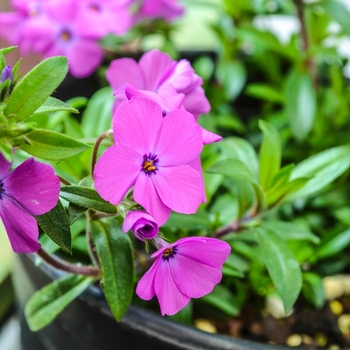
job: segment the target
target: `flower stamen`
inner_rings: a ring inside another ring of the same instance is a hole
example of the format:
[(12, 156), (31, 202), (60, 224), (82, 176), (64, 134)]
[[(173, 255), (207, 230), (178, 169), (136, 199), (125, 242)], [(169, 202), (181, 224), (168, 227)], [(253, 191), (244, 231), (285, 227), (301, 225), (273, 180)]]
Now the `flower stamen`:
[(158, 170), (157, 166), (156, 166), (159, 161), (156, 155), (152, 155), (151, 153), (148, 155), (144, 155), (143, 158), (142, 166), (141, 170), (145, 172), (148, 175), (150, 175)]
[(163, 255), (162, 256), (163, 260), (170, 260), (168, 259), (175, 257), (173, 256), (177, 253), (177, 249), (176, 246), (167, 248), (163, 251)]

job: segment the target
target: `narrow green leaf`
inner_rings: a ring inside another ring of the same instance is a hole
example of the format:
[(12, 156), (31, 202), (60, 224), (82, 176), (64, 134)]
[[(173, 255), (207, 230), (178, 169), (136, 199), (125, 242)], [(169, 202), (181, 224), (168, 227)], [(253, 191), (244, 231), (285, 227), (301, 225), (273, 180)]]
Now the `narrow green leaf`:
[(74, 139), (59, 133), (53, 131), (42, 129), (36, 129), (25, 135), (27, 143), (23, 143), (19, 145), (19, 148), (32, 155), (38, 157), (42, 159), (53, 161), (59, 161), (65, 158), (67, 158), (80, 153), (91, 147), (86, 144)]
[(350, 13), (345, 5), (345, 3), (341, 3), (340, 1), (328, 1), (324, 2), (325, 1), (316, 4), (319, 6), (323, 8), (329, 16), (339, 23), (343, 30), (347, 35), (350, 35), (350, 23), (349, 19), (350, 17)]
[(283, 302), (286, 313), (288, 313), (294, 304), (300, 293), (302, 285), (302, 276), (299, 264), (288, 247), (285, 241), (280, 238), (274, 231), (261, 227), (256, 229), (258, 240), (261, 253), (266, 266), (269, 273)]
[(324, 305), (326, 301), (326, 297), (322, 279), (319, 275), (318, 275), (314, 273), (308, 272), (303, 274), (303, 285), (302, 292), (306, 299), (311, 303), (318, 309), (321, 309)]
[(260, 225), (264, 227), (268, 230), (274, 231), (280, 238), (287, 241), (290, 240), (307, 240), (317, 244), (320, 242), (320, 238), (307, 229), (301, 226), (294, 223), (275, 220), (270, 221), (265, 221)]
[(57, 204), (53, 209), (47, 213), (36, 217), (37, 222), (46, 234), (58, 245), (65, 251), (71, 255), (71, 235), (70, 228), (67, 216), (64, 208), (61, 202), (59, 200)]
[(316, 95), (312, 83), (310, 75), (308, 73), (297, 70), (293, 70), (286, 80), (285, 97), (285, 112), (289, 121), (293, 135), (299, 140), (304, 140), (305, 138), (312, 129), (316, 113)]
[(217, 68), (217, 72), (216, 74), (218, 79), (223, 86), (225, 91), (226, 97), (227, 99), (234, 100), (239, 94), (242, 90), (246, 81), (246, 72), (243, 64), (237, 61), (219, 61)]
[(281, 142), (277, 130), (270, 124), (263, 120), (259, 120), (259, 127), (262, 131), (264, 135), (260, 150), (259, 158), (260, 174), (260, 183), (263, 190), (267, 190), (271, 186), (273, 179), (278, 172), (280, 168), (281, 160)]
[(284, 99), (284, 97), (281, 93), (280, 89), (276, 87), (270, 85), (257, 83), (252, 83), (247, 86), (245, 93), (249, 96), (264, 100), (265, 101), (269, 101), (275, 103), (283, 103)]
[(10, 52), (17, 48), (17, 46), (11, 46), (9, 47), (8, 47), (0, 49), (0, 52), (4, 55), (5, 55)]
[(65, 77), (68, 71), (67, 57), (56, 56), (47, 59), (41, 62), (28, 73), (24, 77), (16, 86), (7, 102), (7, 106), (5, 110), (5, 115), (17, 115), (17, 121), (21, 121), (29, 117), (34, 111), (38, 109), (59, 85)]
[(114, 98), (112, 89), (109, 87), (104, 87), (96, 92), (91, 98), (88, 103), (86, 109), (83, 114), (81, 123), (83, 131), (85, 137), (96, 137), (111, 128), (112, 122), (112, 107), (115, 99)]
[(222, 285), (216, 285), (212, 293), (206, 295), (200, 299), (202, 301), (208, 304), (212, 305), (216, 307), (230, 316), (234, 316), (239, 314), (239, 306), (236, 299), (226, 286)]
[(68, 305), (91, 285), (95, 280), (95, 278), (78, 275), (69, 275), (53, 282), (42, 289), (34, 293), (26, 305), (25, 310), (25, 315), (31, 331), (37, 331), (43, 328), (53, 321)]
[(305, 197), (315, 193), (323, 188), (339, 176), (350, 167), (350, 144), (342, 146), (331, 148), (317, 154), (305, 160), (296, 166), (293, 171), (291, 177), (292, 180), (297, 178), (306, 177), (311, 178), (302, 188), (288, 196), (289, 200)]
[(37, 114), (54, 112), (59, 111), (66, 111), (72, 113), (79, 113), (79, 111), (68, 104), (64, 102), (52, 97), (48, 97), (44, 103), (37, 109), (34, 111), (33, 115), (37, 115)]
[(124, 315), (128, 308), (132, 298), (134, 286), (134, 265), (132, 251), (132, 246), (128, 235), (122, 232), (117, 221), (113, 220), (105, 220), (97, 222), (95, 221), (91, 222), (91, 232), (101, 264), (102, 274), (102, 282), (107, 301), (116, 320), (119, 321)]
[(79, 206), (95, 210), (106, 213), (113, 214), (118, 212), (117, 207), (113, 205), (101, 198), (95, 189), (87, 187), (79, 186), (63, 186), (61, 189), (60, 196), (66, 200)]
[(350, 245), (350, 228), (340, 232), (335, 232), (331, 234), (326, 236), (324, 240), (320, 243), (315, 252), (318, 259), (326, 258), (334, 255), (340, 252), (348, 246)]

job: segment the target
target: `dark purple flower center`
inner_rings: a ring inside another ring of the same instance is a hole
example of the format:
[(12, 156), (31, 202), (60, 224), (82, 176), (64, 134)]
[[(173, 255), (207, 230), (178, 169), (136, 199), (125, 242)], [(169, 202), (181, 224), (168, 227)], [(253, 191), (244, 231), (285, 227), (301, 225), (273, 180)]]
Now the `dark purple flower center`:
[(150, 176), (151, 174), (156, 172), (158, 170), (157, 165), (157, 164), (159, 161), (159, 160), (156, 155), (150, 153), (149, 155), (144, 154), (143, 159), (142, 166), (141, 170), (145, 172), (146, 174)]
[(163, 251), (162, 259), (164, 260), (167, 260), (168, 262), (169, 259), (174, 257), (175, 254), (176, 256), (177, 251), (177, 247), (175, 246), (167, 248)]
[(64, 41), (69, 41), (71, 38), (71, 33), (67, 30), (63, 30), (60, 35), (60, 38)]
[(94, 4), (90, 4), (89, 7), (90, 9), (94, 11), (99, 12), (101, 9), (98, 3), (92, 3)]

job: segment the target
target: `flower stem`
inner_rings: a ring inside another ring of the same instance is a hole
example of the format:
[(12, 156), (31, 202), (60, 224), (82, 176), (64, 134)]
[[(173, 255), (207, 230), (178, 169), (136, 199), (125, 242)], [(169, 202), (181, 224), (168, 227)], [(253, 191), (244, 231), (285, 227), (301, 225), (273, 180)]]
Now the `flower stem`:
[(98, 149), (102, 141), (110, 135), (112, 134), (112, 130), (108, 130), (100, 135), (97, 139), (94, 145), (92, 157), (91, 168), (91, 172), (93, 175), (95, 164), (96, 164), (97, 156)]
[(77, 274), (94, 277), (100, 277), (100, 270), (94, 267), (90, 266), (81, 266), (74, 264), (69, 263), (57, 258), (52, 256), (47, 253), (41, 248), (42, 249), (39, 249), (37, 253), (39, 257), (49, 265), (59, 270), (60, 270), (71, 273)]

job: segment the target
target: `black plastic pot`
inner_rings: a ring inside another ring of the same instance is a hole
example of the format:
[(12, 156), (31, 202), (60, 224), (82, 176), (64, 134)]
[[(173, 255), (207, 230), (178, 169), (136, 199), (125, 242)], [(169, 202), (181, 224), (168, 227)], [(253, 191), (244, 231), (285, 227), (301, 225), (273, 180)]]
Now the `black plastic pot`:
[(286, 348), (282, 347), (245, 341), (221, 335), (211, 334), (173, 322), (147, 310), (132, 305), (122, 320), (118, 324), (114, 319), (105, 300), (101, 289), (97, 286), (92, 286), (64, 310), (55, 321), (45, 328), (35, 333), (30, 331), (26, 323), (23, 312), (25, 303), (34, 292), (59, 276), (60, 273), (43, 264), (39, 267), (34, 266), (32, 258), (24, 255), (17, 258), (13, 274), (13, 281), (15, 289), (19, 317), (21, 325), (21, 338), (22, 350), (137, 350), (165, 350), (169, 349), (206, 350), (212, 349), (217, 350), (229, 349), (244, 350), (281, 350)]

